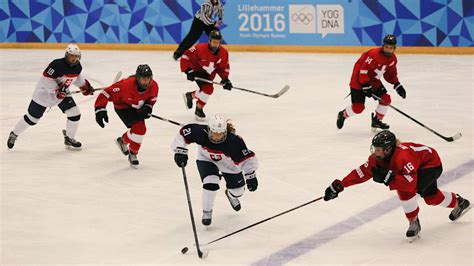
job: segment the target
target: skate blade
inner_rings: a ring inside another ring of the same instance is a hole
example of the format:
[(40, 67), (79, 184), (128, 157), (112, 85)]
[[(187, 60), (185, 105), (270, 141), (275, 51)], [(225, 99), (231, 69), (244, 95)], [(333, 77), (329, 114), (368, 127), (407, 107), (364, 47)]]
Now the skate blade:
[(382, 131), (382, 129), (373, 127), (371, 127), (371, 131), (375, 134), (381, 131)]
[(472, 205), (469, 205), (461, 214), (457, 219), (452, 222), (454, 222), (458, 221), (461, 217), (465, 215), (472, 207)]
[(413, 243), (415, 241), (420, 238), (420, 234), (417, 235), (413, 237), (408, 237), (408, 241), (409, 243)]
[(130, 167), (134, 169), (138, 169), (138, 164), (130, 164)]
[(66, 150), (77, 151), (81, 151), (82, 149), (82, 147), (78, 147), (68, 146), (66, 144), (65, 148)]
[(206, 120), (205, 116), (204, 118), (203, 118), (196, 116), (195, 115), (195, 120), (201, 122), (205, 122)]

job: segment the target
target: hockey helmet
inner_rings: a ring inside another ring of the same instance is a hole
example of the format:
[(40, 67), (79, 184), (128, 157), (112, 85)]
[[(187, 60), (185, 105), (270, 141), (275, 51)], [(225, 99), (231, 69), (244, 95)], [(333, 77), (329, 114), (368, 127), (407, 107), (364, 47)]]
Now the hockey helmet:
[[(67, 61), (71, 66), (76, 65), (78, 64), (81, 58), (81, 51), (78, 45), (74, 44), (70, 44), (66, 47), (65, 52), (65, 57)], [(67, 56), (69, 55), (73, 55), (77, 56), (77, 60), (73, 61)]]
[(397, 39), (396, 36), (392, 34), (389, 34), (385, 36), (383, 40), (383, 44), (394, 45), (395, 47), (397, 43)]
[[(384, 159), (389, 159), (393, 153), (396, 145), (397, 140), (395, 134), (388, 130), (383, 130), (375, 135), (372, 140), (371, 151), (375, 158), (379, 160)], [(375, 155), (375, 149), (378, 148), (382, 148), (384, 157), (378, 156)]]
[(208, 123), (208, 135), (209, 139), (212, 143), (217, 144), (224, 142), (227, 136), (227, 119), (223, 118), (225, 117), (221, 115), (214, 115), (209, 118)]
[[(143, 65), (139, 65), (136, 70), (135, 76), (137, 80), (138, 91), (143, 93), (150, 84), (153, 74), (151, 68), (146, 64), (141, 64)], [(144, 83), (140, 81), (142, 77), (145, 78), (149, 78), (151, 79), (147, 82)]]
[[(209, 34), (208, 41), (208, 45), (210, 50), (214, 53), (215, 53), (219, 50), (222, 39), (222, 36), (220, 31), (216, 30), (212, 30)], [(218, 40), (217, 45), (213, 43), (213, 40)]]

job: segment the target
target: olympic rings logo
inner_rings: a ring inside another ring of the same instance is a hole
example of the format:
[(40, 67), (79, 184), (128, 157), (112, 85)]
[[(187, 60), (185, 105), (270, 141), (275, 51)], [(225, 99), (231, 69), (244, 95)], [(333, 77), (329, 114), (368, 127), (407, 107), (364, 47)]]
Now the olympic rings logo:
[(294, 13), (291, 17), (292, 21), (299, 23), (298, 22), (308, 25), (313, 19), (313, 15), (309, 13), (306, 14), (302, 13)]

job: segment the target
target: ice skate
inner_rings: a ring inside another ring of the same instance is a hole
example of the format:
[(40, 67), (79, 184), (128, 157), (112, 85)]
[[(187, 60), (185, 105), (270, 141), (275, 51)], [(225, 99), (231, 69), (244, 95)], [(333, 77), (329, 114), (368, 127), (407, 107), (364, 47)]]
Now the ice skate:
[(130, 166), (134, 168), (137, 168), (139, 164), (139, 162), (137, 156), (137, 155), (130, 151), (128, 155), (128, 159), (130, 163)]
[(191, 109), (193, 106), (193, 101), (192, 92), (188, 92), (183, 94), (183, 98), (185, 102), (186, 107), (188, 108), (186, 109)]
[(11, 149), (13, 148), (15, 143), (18, 136), (19, 135), (16, 135), (13, 131), (11, 132), (10, 132), (7, 142), (7, 146), (10, 150)]
[(67, 136), (66, 131), (67, 130), (62, 130), (62, 132), (64, 136), (64, 143), (66, 147), (66, 149), (78, 151), (82, 150), (82, 144), (74, 139)]
[(241, 208), (240, 202), (237, 198), (233, 197), (228, 193), (230, 193), (226, 188), (225, 193), (232, 207), (235, 211), (239, 211)]
[(409, 242), (412, 242), (419, 238), (419, 233), (421, 230), (421, 226), (418, 218), (414, 221), (410, 221), (408, 231), (407, 229), (406, 235), (408, 239)]
[(457, 205), (451, 212), (449, 216), (449, 218), (451, 221), (455, 221), (458, 219), (470, 210), (472, 206), (471, 206), (469, 201), (468, 200), (463, 198), (459, 195), (457, 193), (456, 197), (457, 201)]
[(344, 124), (344, 122), (346, 118), (344, 116), (344, 110), (343, 110), (339, 112), (337, 118), (337, 127), (338, 129), (342, 129), (342, 128)]
[(204, 121), (206, 117), (205, 112), (204, 114), (203, 109), (196, 106), (195, 112), (196, 120), (200, 121)]
[(377, 132), (379, 130), (384, 130), (389, 129), (389, 125), (385, 123), (384, 123), (379, 119), (378, 118), (375, 113), (372, 113), (372, 121), (371, 125), (372, 129), (373, 132)]
[(202, 220), (202, 224), (206, 226), (207, 226), (211, 225), (212, 221), (212, 210), (208, 211), (203, 210)]
[(122, 137), (118, 137), (115, 141), (115, 142), (119, 148), (120, 150), (125, 156), (129, 154), (129, 152), (128, 145), (124, 143)]

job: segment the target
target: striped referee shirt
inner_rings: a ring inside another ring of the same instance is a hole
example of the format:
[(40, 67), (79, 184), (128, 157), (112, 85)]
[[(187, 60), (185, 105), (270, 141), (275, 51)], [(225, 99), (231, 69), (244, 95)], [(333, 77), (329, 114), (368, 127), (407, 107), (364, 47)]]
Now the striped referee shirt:
[(196, 18), (200, 20), (205, 24), (209, 26), (214, 25), (216, 21), (215, 22), (214, 18), (217, 13), (219, 20), (223, 20), (224, 11), (224, 7), (221, 1), (222, 0), (217, 0), (217, 4), (213, 5), (212, 0), (206, 0), (201, 6), (200, 11), (199, 9), (195, 15)]

